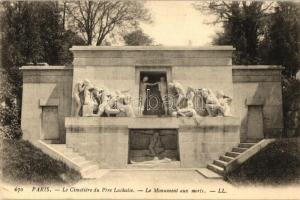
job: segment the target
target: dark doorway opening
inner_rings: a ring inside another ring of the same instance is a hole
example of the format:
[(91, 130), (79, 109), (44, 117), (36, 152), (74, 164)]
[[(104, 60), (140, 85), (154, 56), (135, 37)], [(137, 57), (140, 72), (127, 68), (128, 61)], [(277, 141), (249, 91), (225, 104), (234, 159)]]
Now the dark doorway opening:
[[(146, 86), (145, 91), (143, 90), (144, 89), (140, 90), (140, 95), (146, 99), (141, 101), (142, 113), (144, 115), (156, 115), (160, 116), (161, 115), (166, 114), (163, 107), (163, 100), (159, 88), (158, 84), (154, 84), (160, 82), (162, 78), (165, 80), (165, 87), (167, 87), (167, 79), (166, 72), (157, 72), (153, 71), (155, 72), (140, 72), (140, 85), (145, 77), (149, 77), (148, 78), (147, 84), (148, 82), (150, 84)], [(141, 93), (143, 93), (145, 94), (141, 94)], [(141, 89), (141, 84), (140, 87)]]

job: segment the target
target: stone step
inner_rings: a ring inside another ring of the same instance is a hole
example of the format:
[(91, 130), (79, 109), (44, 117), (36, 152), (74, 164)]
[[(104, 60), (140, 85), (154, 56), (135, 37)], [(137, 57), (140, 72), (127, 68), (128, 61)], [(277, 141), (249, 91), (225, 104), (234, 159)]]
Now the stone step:
[(238, 146), (238, 147), (243, 148), (249, 148), (256, 144), (257, 143), (240, 143)]
[(215, 160), (214, 159), (213, 164), (223, 168), (228, 164), (228, 162), (220, 160)]
[(86, 178), (89, 174), (94, 172), (99, 169), (99, 166), (95, 164), (91, 165), (89, 165), (83, 168), (82, 168), (80, 172), (83, 178)]
[(80, 155), (74, 157), (73, 156), (71, 160), (76, 163), (79, 163), (85, 161), (87, 160), (82, 156), (78, 156)]
[(143, 162), (139, 162), (134, 164), (129, 164), (128, 163), (127, 168), (158, 168), (162, 169), (163, 168), (167, 169), (174, 168), (180, 168), (180, 161), (170, 161), (172, 162), (163, 163), (159, 163), (155, 164), (157, 163), (149, 164), (143, 164)]
[(95, 163), (91, 161), (85, 160), (82, 161), (77, 163), (80, 168), (84, 168), (91, 165), (95, 165)]
[(242, 153), (244, 152), (249, 149), (247, 148), (234, 147), (233, 149), (232, 147), (232, 152), (235, 152)]
[(219, 173), (217, 174), (223, 175), (224, 173), (224, 168), (218, 166), (213, 164), (208, 164), (207, 168), (213, 171), (214, 172)]
[(234, 158), (234, 157), (225, 156), (224, 154), (224, 156), (220, 156), (219, 160), (220, 160), (224, 161), (229, 162), (235, 159)]
[(206, 178), (211, 179), (221, 179), (223, 178), (220, 174), (216, 173), (213, 171), (207, 168), (198, 168), (200, 169), (196, 169), (196, 171)]
[(242, 153), (234, 152), (226, 152), (225, 156), (232, 157), (234, 158), (240, 155)]
[(61, 151), (61, 153), (62, 153), (66, 156), (71, 159), (74, 157), (81, 156), (79, 154), (73, 151), (69, 151), (65, 150), (67, 151)]
[(48, 144), (61, 144), (61, 143), (60, 139), (48, 139), (50, 140), (46, 139), (42, 141)]

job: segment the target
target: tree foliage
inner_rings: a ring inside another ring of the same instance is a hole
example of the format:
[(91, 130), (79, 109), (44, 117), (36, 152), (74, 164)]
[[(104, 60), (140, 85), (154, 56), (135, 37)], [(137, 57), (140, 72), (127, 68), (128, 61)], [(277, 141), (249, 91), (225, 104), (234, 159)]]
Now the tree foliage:
[(67, 12), (69, 20), (69, 25), (72, 29), (81, 34), (85, 41), (88, 46), (94, 44), (99, 45), (103, 45), (107, 36), (112, 35), (114, 31), (126, 31), (130, 29), (138, 26), (140, 21), (150, 22), (151, 17), (148, 11), (144, 6), (144, 2), (136, 1), (121, 1), (123, 0), (113, 1), (106, 0), (100, 1), (92, 1), (87, 0), (83, 1), (79, 1), (71, 2), (67, 4)]
[[(274, 3), (264, 2), (245, 2), (238, 2), (212, 1), (208, 4), (209, 10), (217, 15), (218, 17), (215, 23), (223, 23), (224, 32), (218, 34), (214, 41), (215, 44), (222, 45), (233, 45), (236, 49), (234, 57), (234, 64), (257, 64), (280, 65), (284, 67), (283, 74), (283, 111), (285, 127), (286, 129), (297, 120), (295, 117), (297, 111), (300, 115), (299, 94), (300, 82), (295, 80), (296, 74), (300, 68), (300, 3), (292, 2), (278, 2)], [(198, 9), (203, 10), (203, 6), (197, 4), (194, 6)]]
[(213, 23), (223, 23), (223, 33), (218, 33), (216, 38), (214, 39), (213, 43), (217, 45), (233, 45), (236, 49), (235, 54), (232, 61), (236, 64), (256, 64), (260, 63), (259, 48), (260, 39), (264, 33), (264, 29), (265, 21), (272, 3), (267, 3), (255, 1), (248, 2), (244, 1), (235, 1), (231, 2), (223, 1), (212, 1), (207, 4), (203, 5), (195, 5), (196, 9), (201, 10), (205, 8), (217, 15), (217, 20)]
[(152, 44), (153, 44), (153, 39), (147, 35), (140, 29), (136, 30), (127, 34), (124, 36), (123, 37), (124, 40), (126, 45), (131, 46), (148, 46)]
[[(72, 62), (72, 54), (68, 49), (74, 44), (83, 44), (82, 40), (73, 32), (64, 30), (60, 13), (60, 7), (58, 3), (53, 1), (45, 2), (23, 1), (7, 2), (9, 1), (0, 3), (4, 8), (1, 18), (3, 34), (2, 45), (2, 65), (6, 72), (6, 79), (5, 84), (1, 86), (1, 98), (4, 98), (5, 106), (0, 107), (1, 117), (2, 115), (1, 122), (5, 126), (11, 126), (13, 131), (16, 124), (20, 125), (20, 116), (22, 93), (22, 76), (20, 71), (20, 67), (29, 63), (35, 64), (43, 62), (53, 65), (60, 65), (67, 64)], [(9, 120), (15, 119), (9, 124)]]
[(283, 65), (285, 68), (283, 72), (286, 77), (290, 78), (294, 78), (297, 72), (300, 68), (300, 47), (299, 49), (300, 41), (300, 4), (291, 2), (278, 2), (278, 6), (275, 8), (275, 12), (270, 15), (266, 25), (264, 38), (262, 41), (262, 60), (267, 64)]

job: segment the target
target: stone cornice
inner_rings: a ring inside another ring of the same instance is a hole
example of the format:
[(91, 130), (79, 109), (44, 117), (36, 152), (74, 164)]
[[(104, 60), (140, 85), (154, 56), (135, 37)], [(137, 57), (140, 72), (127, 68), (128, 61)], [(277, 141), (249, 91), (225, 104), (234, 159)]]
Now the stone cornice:
[(283, 70), (284, 68), (284, 67), (277, 65), (233, 65), (232, 68), (234, 70), (273, 70), (271, 69), (276, 70)]
[(74, 51), (233, 51), (236, 49), (231, 46), (74, 46), (69, 50)]
[(38, 65), (34, 66), (23, 66), (19, 69), (23, 71), (27, 70), (25, 71), (30, 70), (73, 70), (73, 68), (72, 67), (64, 66), (52, 66), (54, 65), (48, 66), (41, 65)]

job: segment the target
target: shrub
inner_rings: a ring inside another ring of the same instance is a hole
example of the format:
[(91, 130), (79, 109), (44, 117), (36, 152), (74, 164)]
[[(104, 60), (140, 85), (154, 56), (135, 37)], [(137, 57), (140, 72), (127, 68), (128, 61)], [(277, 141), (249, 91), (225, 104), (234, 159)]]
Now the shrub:
[(18, 105), (17, 104), (17, 99), (13, 91), (14, 91), (14, 85), (9, 82), (5, 76), (0, 86), (0, 138), (18, 139), (22, 137), (22, 132), (20, 126), (20, 110)]

